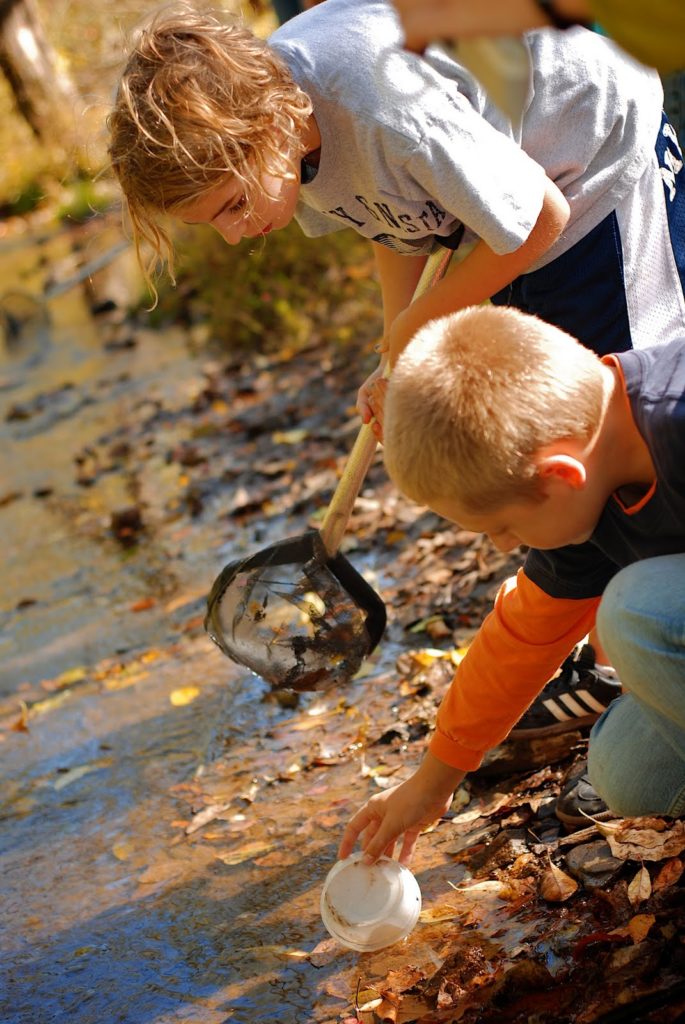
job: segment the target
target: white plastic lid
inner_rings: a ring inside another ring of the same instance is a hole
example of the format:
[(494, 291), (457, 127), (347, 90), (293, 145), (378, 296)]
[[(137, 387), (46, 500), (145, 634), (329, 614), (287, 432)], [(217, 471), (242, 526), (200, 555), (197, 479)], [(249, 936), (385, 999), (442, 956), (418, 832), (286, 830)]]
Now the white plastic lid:
[(350, 925), (369, 925), (384, 919), (393, 909), (402, 895), (401, 881), (396, 867), (400, 865), (395, 861), (380, 861), (372, 866), (367, 866), (358, 860), (347, 863), (343, 869), (332, 877), (326, 889), (326, 894), (329, 906)]
[(321, 917), (329, 933), (343, 945), (359, 951), (371, 951), (383, 948), (406, 937), (416, 924), (421, 908), (421, 896), (418, 884), (410, 871), (395, 860), (385, 857), (370, 866), (363, 863), (362, 854), (356, 853), (346, 860), (337, 862), (327, 875), (321, 895)]

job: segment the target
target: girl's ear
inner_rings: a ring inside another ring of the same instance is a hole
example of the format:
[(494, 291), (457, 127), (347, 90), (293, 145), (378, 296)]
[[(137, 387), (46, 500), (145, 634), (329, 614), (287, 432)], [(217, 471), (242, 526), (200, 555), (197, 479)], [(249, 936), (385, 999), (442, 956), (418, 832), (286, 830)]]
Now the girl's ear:
[(557, 482), (576, 490), (582, 489), (585, 485), (587, 478), (586, 468), (584, 462), (570, 455), (557, 453), (541, 456), (537, 462), (538, 476), (546, 483)]

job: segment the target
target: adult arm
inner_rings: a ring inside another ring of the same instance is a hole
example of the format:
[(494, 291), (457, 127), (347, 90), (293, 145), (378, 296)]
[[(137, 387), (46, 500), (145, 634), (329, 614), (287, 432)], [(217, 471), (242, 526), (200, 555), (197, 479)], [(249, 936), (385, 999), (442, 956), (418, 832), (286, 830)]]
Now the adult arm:
[[(667, 74), (682, 68), (685, 63), (685, 5), (682, 0), (657, 0), (648, 7), (640, 0), (555, 0), (553, 7), (557, 15), (571, 22), (587, 23), (595, 21), (631, 55)], [(420, 52), (430, 43), (442, 39), (454, 40), (476, 36), (518, 35), (530, 29), (546, 27), (553, 24), (534, 0), (393, 0), (401, 19), (408, 49)]]
[[(404, 28), (407, 47), (417, 51), (423, 50), (427, 44), (435, 40), (464, 38), (485, 35), (519, 35), (527, 30), (548, 26), (552, 24), (540, 5), (533, 0), (422, 0), (394, 0)], [(589, 0), (555, 0), (554, 11), (560, 16), (568, 20), (584, 22), (592, 18)]]

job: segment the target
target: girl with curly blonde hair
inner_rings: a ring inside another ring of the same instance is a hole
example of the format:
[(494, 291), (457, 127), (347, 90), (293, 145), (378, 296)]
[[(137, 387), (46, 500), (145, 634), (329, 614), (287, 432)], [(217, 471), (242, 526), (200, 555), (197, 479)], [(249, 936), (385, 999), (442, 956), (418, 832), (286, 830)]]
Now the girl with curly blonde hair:
[[(120, 81), (113, 110), (108, 117), (111, 162), (123, 192), (139, 257), (149, 277), (160, 258), (173, 268), (173, 248), (163, 219), (166, 214), (186, 218), (186, 206), (201, 206), (199, 221), (207, 199), (213, 208), (215, 196), (222, 198), (225, 185), (236, 194), (234, 203), (222, 204), (231, 217), (241, 211), (243, 233), (262, 233), (266, 225), (258, 214), (277, 208), (273, 226), (291, 218), (299, 179), (299, 160), (311, 132), (311, 101), (295, 83), (281, 58), (247, 29), (224, 22), (218, 15), (201, 12), (183, 2), (161, 11), (140, 31)], [(152, 253), (150, 260), (141, 258), (141, 243), (147, 243)], [(218, 228), (223, 222), (220, 215), (210, 218)]]

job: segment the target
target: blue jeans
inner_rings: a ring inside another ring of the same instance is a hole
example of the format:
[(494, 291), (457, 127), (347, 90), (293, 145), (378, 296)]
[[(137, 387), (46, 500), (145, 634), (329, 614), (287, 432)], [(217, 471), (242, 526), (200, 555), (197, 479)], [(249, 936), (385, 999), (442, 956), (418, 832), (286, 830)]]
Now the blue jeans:
[(656, 814), (675, 816), (685, 815), (685, 553), (641, 560), (620, 571), (611, 581), (602, 598), (597, 617), (598, 635), (620, 677), (625, 694), (615, 700), (597, 721), (591, 731), (588, 760), (590, 782), (612, 811), (622, 816)]

